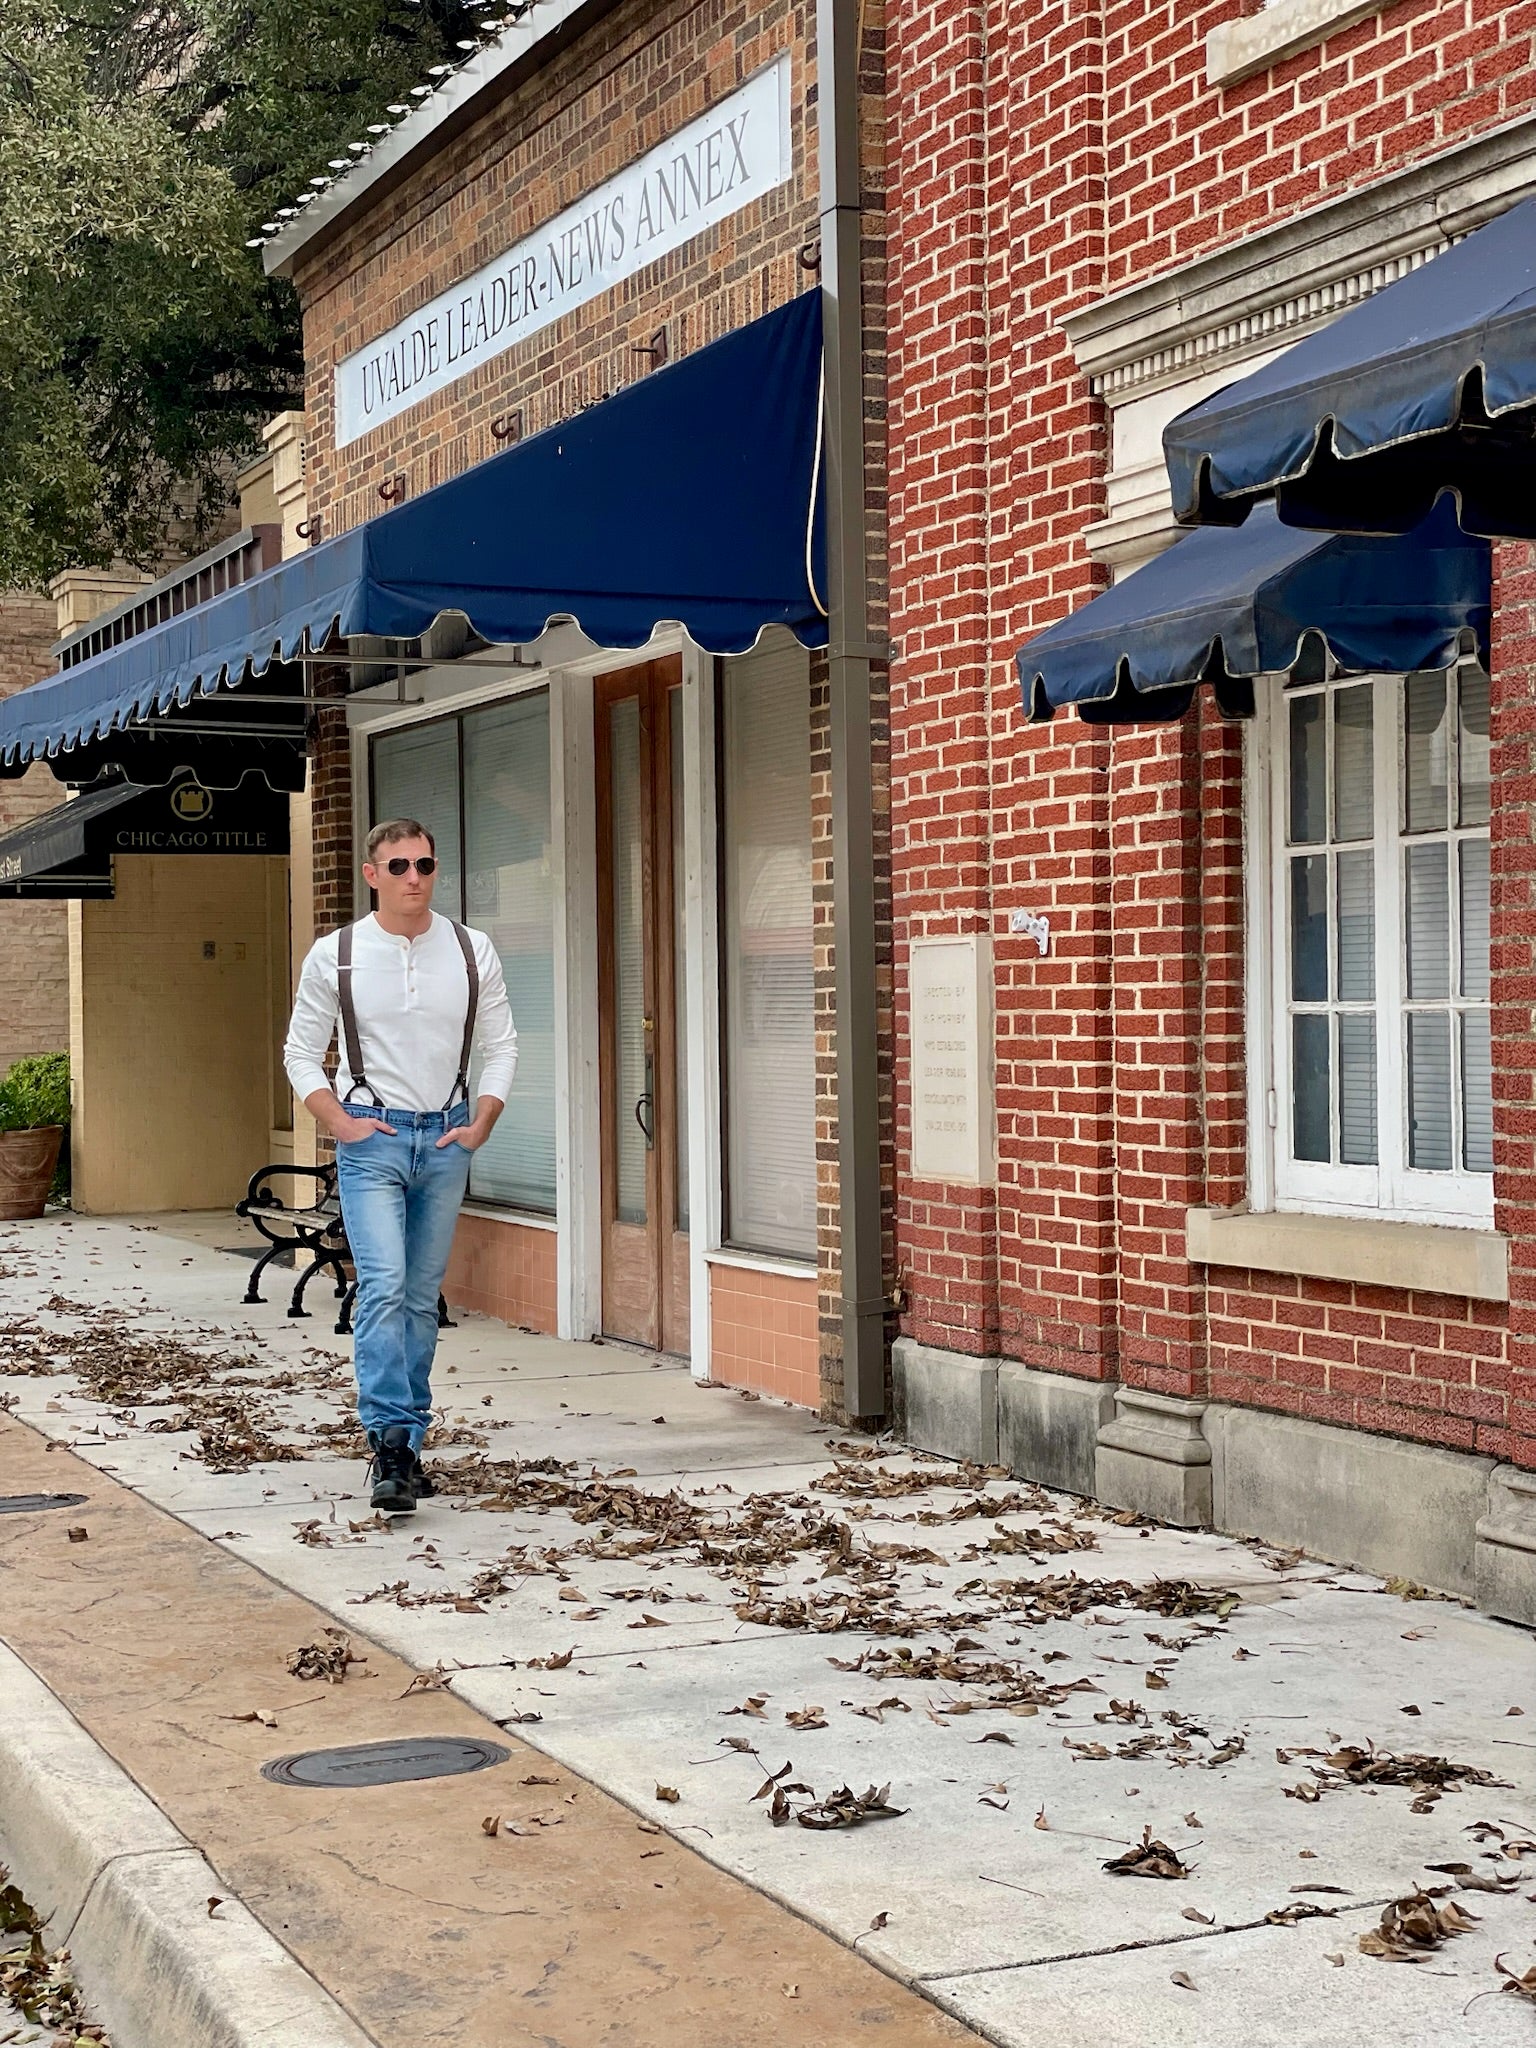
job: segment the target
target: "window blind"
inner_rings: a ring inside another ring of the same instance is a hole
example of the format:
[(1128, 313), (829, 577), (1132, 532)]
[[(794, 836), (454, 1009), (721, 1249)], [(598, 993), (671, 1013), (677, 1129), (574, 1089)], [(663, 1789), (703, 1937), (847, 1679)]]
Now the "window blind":
[(725, 663), (721, 716), (723, 829), (722, 940), (724, 969), (727, 1233), (731, 1243), (762, 1252), (814, 1258), (816, 1246), (815, 1073), (809, 663), (802, 649), (773, 646)]
[(491, 937), (502, 967), (518, 1039), (518, 1069), (505, 1110), (488, 1142), (472, 1156), (469, 1195), (544, 1213), (554, 1213), (556, 1114), (550, 728), (549, 694), (543, 689), (463, 716), (465, 875), (465, 921)]
[(382, 735), (373, 742), (372, 763), (373, 797), (371, 825), (402, 817), (415, 818), (433, 833), (440, 867), (433, 904), (442, 914), (461, 918), (459, 751), (457, 721), (449, 719)]

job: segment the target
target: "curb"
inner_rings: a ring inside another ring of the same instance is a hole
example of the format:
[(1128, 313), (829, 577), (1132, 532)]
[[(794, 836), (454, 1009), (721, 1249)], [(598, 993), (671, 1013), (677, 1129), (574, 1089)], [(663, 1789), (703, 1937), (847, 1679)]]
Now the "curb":
[[(49, 1948), (69, 1948), (80, 1987), (117, 2048), (334, 2048), (378, 2048), (375, 2042), (227, 1889), (202, 1854), (108, 1755), (21, 1659), (0, 1641), (0, 1857), (46, 1925)], [(222, 1898), (216, 1918), (208, 1910), (213, 1896)]]

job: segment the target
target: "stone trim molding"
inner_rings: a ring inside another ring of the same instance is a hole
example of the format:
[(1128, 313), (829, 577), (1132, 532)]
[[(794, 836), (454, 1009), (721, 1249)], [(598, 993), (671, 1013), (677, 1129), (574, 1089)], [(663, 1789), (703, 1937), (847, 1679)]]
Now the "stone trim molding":
[(1112, 405), (1289, 343), (1406, 274), (1536, 190), (1536, 113), (1527, 113), (1500, 128), (1353, 192), (1106, 297), (1063, 318), (1062, 327), (1093, 390)]
[(1272, 0), (1261, 11), (1221, 24), (1209, 32), (1206, 43), (1206, 82), (1213, 86), (1225, 86), (1267, 68), (1367, 16), (1384, 12), (1391, 0)]
[(898, 1338), (893, 1348), (894, 1418), (900, 1436), (919, 1449), (986, 1464), (999, 1460), (1017, 1477), (1151, 1515), (1177, 1526), (1203, 1526), (1298, 1548), (1311, 1555), (1387, 1577), (1398, 1575), (1477, 1603), (1487, 1613), (1536, 1627), (1536, 1474), (1480, 1455), (1257, 1408), (1176, 1398), (985, 1356), (970, 1356)]
[(1348, 1281), (1498, 1302), (1508, 1301), (1508, 1240), (1500, 1232), (1335, 1215), (1192, 1208), (1186, 1211), (1186, 1250), (1192, 1263)]

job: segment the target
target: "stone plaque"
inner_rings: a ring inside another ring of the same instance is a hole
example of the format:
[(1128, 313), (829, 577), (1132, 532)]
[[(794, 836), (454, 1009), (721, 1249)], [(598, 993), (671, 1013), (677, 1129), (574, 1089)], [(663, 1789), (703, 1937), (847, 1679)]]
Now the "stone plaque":
[(914, 1177), (985, 1186), (995, 1182), (994, 1062), (991, 945), (988, 936), (914, 940), (911, 946), (910, 989), (912, 1083), (912, 1170)]

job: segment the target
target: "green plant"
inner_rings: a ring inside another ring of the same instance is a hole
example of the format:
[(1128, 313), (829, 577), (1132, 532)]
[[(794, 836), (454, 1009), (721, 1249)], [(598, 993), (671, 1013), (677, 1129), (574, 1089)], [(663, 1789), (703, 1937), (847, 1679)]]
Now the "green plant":
[[(15, 1062), (0, 1080), (0, 1131), (22, 1130), (58, 1125), (68, 1126), (70, 1119), (70, 1078), (68, 1054), (62, 1053), (29, 1056)], [(69, 1206), (71, 1152), (66, 1133), (48, 1200), (57, 1205)]]
[(70, 1115), (69, 1058), (64, 1052), (27, 1057), (15, 1062), (0, 1080), (0, 1130), (10, 1131), (68, 1124)]

